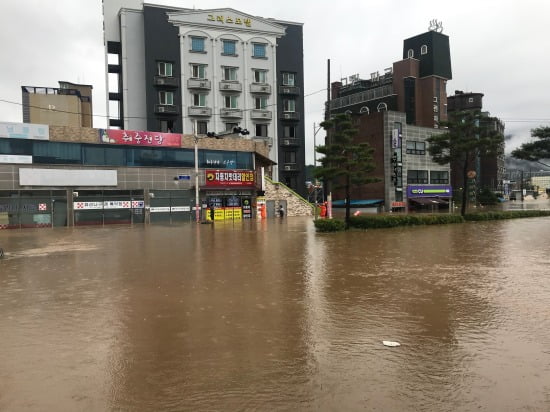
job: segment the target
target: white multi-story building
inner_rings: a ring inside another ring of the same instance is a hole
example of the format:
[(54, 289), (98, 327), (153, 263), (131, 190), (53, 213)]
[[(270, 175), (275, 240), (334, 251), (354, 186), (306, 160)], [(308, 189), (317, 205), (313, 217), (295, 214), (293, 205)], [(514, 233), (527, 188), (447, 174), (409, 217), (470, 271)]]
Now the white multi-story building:
[(273, 177), (300, 193), (305, 191), (305, 175), (303, 61), (302, 24), (282, 21), (254, 16), (229, 8), (208, 10), (182, 9), (145, 4), (138, 0), (104, 0), (103, 5), (109, 116), (109, 126), (132, 130), (146, 130), (204, 135), (210, 132), (219, 135), (240, 128), (251, 133), (242, 137), (268, 141), (270, 148), (269, 158), (278, 164), (273, 169)]

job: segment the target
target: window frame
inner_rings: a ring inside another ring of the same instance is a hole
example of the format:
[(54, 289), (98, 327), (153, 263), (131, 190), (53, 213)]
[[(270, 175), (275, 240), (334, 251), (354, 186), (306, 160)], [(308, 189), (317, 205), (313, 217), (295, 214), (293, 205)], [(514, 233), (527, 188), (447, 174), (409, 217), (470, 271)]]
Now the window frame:
[[(261, 59), (267, 59), (267, 43), (253, 42), (252, 45), (252, 58)], [(257, 54), (257, 50), (258, 51), (262, 49), (262, 52)]]
[(231, 94), (229, 95), (225, 95), (224, 98), (224, 108), (227, 109), (238, 109), (238, 96), (236, 95)]
[(283, 99), (283, 112), (292, 113), (296, 112), (296, 99), (292, 98), (286, 98), (288, 99)]
[[(189, 51), (193, 53), (206, 53), (205, 46), (205, 42), (206, 38), (205, 37), (197, 36), (190, 36), (190, 42), (191, 42)], [(201, 45), (201, 47), (196, 49), (195, 46), (197, 41), (200, 41)]]
[[(238, 81), (238, 67), (234, 66), (222, 66), (222, 77), (223, 81), (227, 81), (236, 82)], [(227, 78), (227, 73), (232, 73), (234, 74), (234, 78)]]
[[(238, 56), (237, 52), (237, 40), (227, 39), (222, 39), (222, 53), (220, 53), (224, 56)], [(226, 44), (232, 44), (233, 49), (232, 53), (226, 51)]]
[(426, 142), (422, 141), (408, 140), (406, 142), (406, 154), (419, 155), (425, 155), (426, 153)]
[(426, 55), (428, 52), (428, 46), (424, 44), (423, 46), (422, 44), (420, 51), (421, 55)]
[[(160, 90), (158, 92), (158, 100), (160, 105), (170, 106), (174, 106), (174, 91)], [(171, 96), (170, 97), (170, 98), (167, 97)]]
[[(407, 173), (407, 184), (428, 184), (429, 179), (428, 174), (428, 170), (408, 170)], [(419, 175), (421, 171), (424, 176), (420, 177)], [(414, 179), (412, 176), (414, 173)]]
[(267, 108), (269, 105), (267, 96), (256, 96), (254, 99), (254, 106), (256, 110), (267, 110)]
[(207, 105), (207, 94), (203, 93), (192, 93), (193, 102), (193, 106), (196, 107), (206, 107)]
[[(449, 184), (449, 172), (447, 171), (443, 171), (433, 170), (431, 171), (430, 172), (430, 184)], [(432, 174), (440, 174), (442, 175), (437, 178), (431, 177), (434, 175)], [(445, 177), (440, 177), (443, 176)]]
[[(268, 70), (264, 69), (252, 69), (254, 74), (254, 83), (261, 84), (267, 84), (267, 74)], [(262, 78), (263, 76), (263, 80), (262, 82)]]
[[(255, 136), (258, 137), (268, 137), (269, 135), (269, 124), (263, 123), (259, 123), (255, 124)], [(260, 132), (260, 133), (257, 132), (261, 131)]]
[[(296, 73), (292, 72), (283, 72), (282, 75), (282, 85), (285, 86), (296, 86)], [(289, 80), (292, 79), (291, 81)]]
[[(157, 61), (157, 75), (161, 77), (173, 77), (173, 64), (172, 62), (164, 61)], [(166, 69), (169, 67), (170, 69), (168, 74)], [(165, 70), (161, 70), (162, 67)]]

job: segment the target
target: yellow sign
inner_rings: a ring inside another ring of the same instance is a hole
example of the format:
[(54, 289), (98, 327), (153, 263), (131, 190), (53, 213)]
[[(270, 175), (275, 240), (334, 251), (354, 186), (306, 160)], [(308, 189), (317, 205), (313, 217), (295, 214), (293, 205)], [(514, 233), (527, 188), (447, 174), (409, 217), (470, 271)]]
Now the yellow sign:
[(247, 18), (242, 19), (237, 17), (235, 18), (229, 16), (217, 15), (215, 16), (211, 14), (209, 14), (207, 18), (208, 21), (212, 21), (219, 22), (226, 24), (230, 24), (243, 25), (243, 24), (247, 27), (251, 27), (251, 19)]

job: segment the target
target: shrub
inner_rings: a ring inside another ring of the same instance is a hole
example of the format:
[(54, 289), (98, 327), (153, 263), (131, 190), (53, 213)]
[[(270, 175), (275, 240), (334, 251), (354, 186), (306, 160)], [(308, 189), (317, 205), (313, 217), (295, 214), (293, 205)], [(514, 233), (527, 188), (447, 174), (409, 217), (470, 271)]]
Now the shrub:
[(314, 220), (314, 224), (318, 232), (330, 232), (345, 231), (345, 223), (343, 220), (333, 219), (318, 219)]
[(467, 221), (480, 221), (497, 220), (517, 218), (537, 217), (544, 216), (550, 216), (550, 210), (518, 210), (516, 211), (495, 211), (475, 213), (469, 213), (464, 215), (464, 219)]
[(363, 229), (374, 228), (389, 228), (401, 226), (432, 225), (438, 224), (463, 223), (464, 221), (460, 215), (448, 214), (404, 214), (402, 215), (376, 215), (354, 216), (350, 218), (350, 227)]

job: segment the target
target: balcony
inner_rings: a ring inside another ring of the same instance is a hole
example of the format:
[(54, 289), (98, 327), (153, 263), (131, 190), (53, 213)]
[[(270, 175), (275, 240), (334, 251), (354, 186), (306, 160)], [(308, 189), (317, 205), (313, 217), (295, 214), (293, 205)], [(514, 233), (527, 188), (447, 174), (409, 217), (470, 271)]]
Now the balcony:
[(271, 120), (272, 118), (272, 112), (267, 110), (252, 109), (250, 115), (252, 119), (267, 120)]
[(188, 79), (187, 82), (187, 87), (190, 89), (195, 89), (210, 90), (211, 88), (211, 83), (209, 80), (205, 79)]
[(233, 118), (238, 119), (242, 118), (242, 110), (238, 109), (222, 108), (220, 111), (220, 117), (229, 118)]
[(211, 116), (213, 110), (209, 107), (191, 106), (189, 107), (188, 108), (188, 115), (191, 116)]
[(284, 112), (280, 114), (280, 119), (285, 120), (292, 120), (296, 121), (300, 120), (300, 113), (298, 112)]
[(286, 137), (281, 139), (281, 145), (287, 147), (293, 147), (300, 146), (300, 140), (296, 138), (292, 138)]
[(174, 105), (170, 105), (156, 104), (154, 108), (155, 113), (170, 114), (178, 114), (179, 112), (179, 106)]
[(238, 82), (227, 82), (223, 81), (219, 83), (219, 87), (220, 91), (235, 92), (241, 92), (242, 90), (242, 84)]
[(299, 95), (300, 93), (300, 87), (294, 86), (286, 86), (282, 85), (284, 86), (279, 86), (279, 94), (288, 95)]
[(178, 87), (178, 79), (174, 77), (158, 76), (154, 76), (154, 82), (153, 82), (155, 86)]
[(253, 93), (267, 94), (271, 94), (271, 87), (270, 85), (262, 84), (258, 84), (252, 83), (254, 84), (250, 84), (250, 92)]

